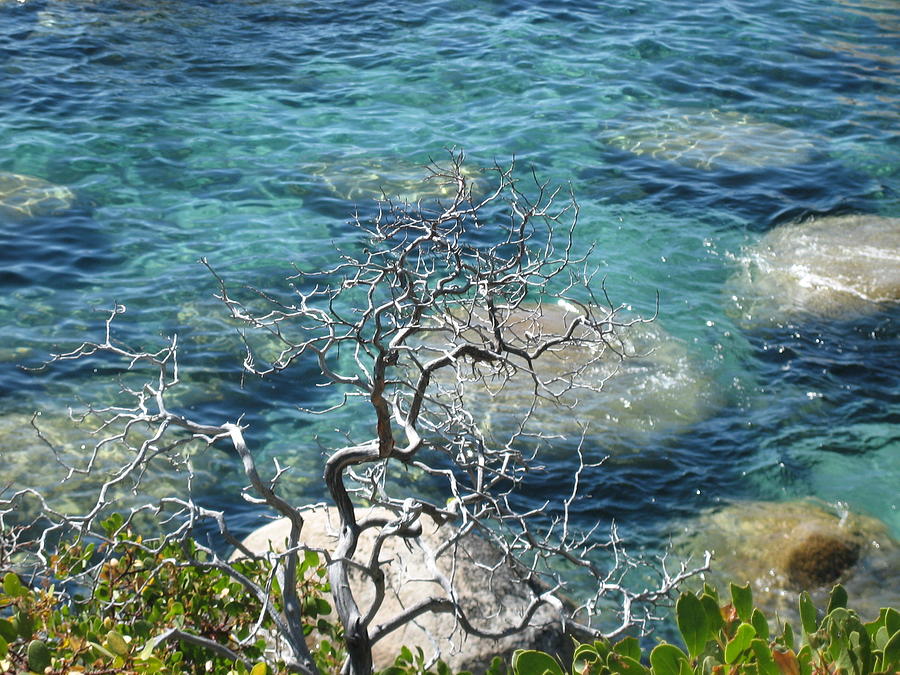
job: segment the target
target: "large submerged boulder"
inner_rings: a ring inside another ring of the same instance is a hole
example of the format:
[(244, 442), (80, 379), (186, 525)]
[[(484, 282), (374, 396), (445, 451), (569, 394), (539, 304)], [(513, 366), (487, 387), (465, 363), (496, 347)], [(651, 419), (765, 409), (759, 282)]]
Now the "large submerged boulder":
[(797, 596), (803, 590), (809, 591), (819, 606), (823, 606), (833, 585), (840, 582), (848, 590), (854, 609), (872, 619), (882, 606), (897, 606), (900, 601), (898, 574), (900, 567), (900, 546), (893, 540), (884, 524), (874, 518), (835, 509), (814, 501), (772, 502), (735, 502), (721, 509), (705, 512), (682, 524), (674, 538), (675, 550), (682, 555), (701, 555), (706, 549), (715, 552), (710, 577), (722, 589), (730, 580), (739, 583), (750, 582), (757, 604), (765, 611), (776, 612), (783, 618), (796, 619)]
[[(389, 200), (398, 204), (448, 202), (456, 196), (457, 184), (442, 177), (431, 175), (426, 167), (402, 158), (377, 158), (370, 156), (351, 155), (331, 158), (327, 157), (302, 164), (297, 175), (284, 185), (288, 193), (302, 197), (306, 205), (335, 213), (344, 219), (349, 214), (348, 205), (369, 208), (378, 200)], [(469, 188), (477, 193), (480, 173), (477, 168), (464, 164), (460, 169), (460, 174), (467, 179)]]
[(610, 147), (703, 170), (727, 168), (740, 169), (797, 165), (808, 161), (818, 145), (813, 139), (799, 131), (768, 122), (761, 121), (743, 113), (714, 110), (675, 110), (646, 110), (614, 118), (601, 133), (600, 140)]
[[(685, 344), (667, 333), (657, 322), (624, 322), (608, 338), (608, 344), (571, 343), (549, 352), (533, 363), (534, 372), (543, 384), (539, 389), (540, 396), (524, 429), (526, 433), (578, 440), (584, 433), (608, 450), (632, 447), (635, 440), (651, 433), (664, 433), (682, 430), (705, 418), (718, 402), (718, 395), (709, 375), (690, 354)], [(523, 418), (534, 403), (535, 386), (533, 376), (524, 368), (514, 373), (488, 377), (482, 382), (465, 382), (462, 388), (462, 399), (469, 411), (476, 413), (483, 432), (500, 442), (519, 429)], [(577, 315), (573, 305), (563, 304), (544, 304), (540, 309), (522, 310), (522, 317), (511, 323), (508, 329), (514, 344), (525, 345), (529, 336), (564, 333)], [(555, 439), (548, 444), (557, 447)]]
[(806, 316), (831, 319), (873, 312), (900, 301), (900, 219), (868, 215), (846, 215), (819, 218), (780, 226), (766, 234), (757, 244), (748, 248), (739, 259), (740, 267), (726, 285), (733, 302), (738, 321), (747, 327), (786, 322)]
[(36, 177), (0, 171), (0, 217), (20, 219), (46, 215), (54, 215), (65, 211), (70, 208), (75, 198), (74, 194), (68, 187), (56, 185)]
[[(403, 646), (412, 648), (421, 647), (427, 659), (438, 655), (455, 671), (484, 672), (495, 655), (509, 657), (516, 648), (539, 649), (552, 653), (564, 654), (572, 652), (572, 638), (566, 635), (558, 612), (547, 604), (536, 612), (527, 628), (508, 637), (495, 639), (466, 636), (453, 614), (427, 613), (389, 634), (373, 646), (375, 668), (385, 668), (391, 665)], [(472, 534), (463, 537), (458, 545), (443, 552), (436, 560), (437, 569), (455, 584), (459, 600), (476, 628), (496, 632), (518, 625), (523, 611), (530, 601), (531, 592), (498, 550), (484, 539)], [(386, 592), (383, 605), (373, 619), (371, 626), (379, 625), (428, 596), (447, 597), (445, 590), (433, 580), (435, 572), (429, 566), (429, 556), (445, 543), (448, 524), (439, 527), (428, 516), (422, 516), (423, 533), (416, 539), (387, 538), (379, 558), (390, 562), (383, 566)], [(302, 543), (308, 546), (333, 551), (337, 540), (339, 521), (335, 510), (319, 506), (304, 512), (304, 526), (301, 536)], [(251, 551), (262, 554), (269, 550), (283, 550), (290, 530), (288, 519), (278, 519), (254, 531), (242, 542)], [(374, 588), (369, 578), (358, 571), (352, 571), (350, 581), (355, 598), (364, 615), (374, 599)], [(375, 537), (371, 529), (363, 532), (357, 551), (358, 560), (368, 560)], [(392, 517), (386, 510), (358, 510), (359, 520), (371, 516)]]
[[(0, 491), (7, 498), (14, 492), (28, 488), (39, 492), (50, 507), (59, 513), (74, 514), (85, 513), (96, 503), (98, 492), (105, 481), (134, 458), (134, 453), (121, 443), (109, 443), (94, 449), (101, 436), (95, 433), (102, 421), (94, 415), (71, 420), (66, 413), (56, 410), (35, 415), (18, 413), (0, 414), (0, 464), (3, 468)], [(196, 490), (211, 493), (227, 471), (225, 455), (198, 442), (182, 444), (177, 453), (156, 456), (143, 471), (137, 471), (109, 489), (107, 496), (112, 501), (111, 509), (124, 510), (158, 498), (185, 494), (189, 481)], [(12, 517), (23, 523), (36, 516), (41, 506), (33, 497), (24, 497)], [(135, 424), (127, 438), (132, 445), (138, 443), (150, 433), (147, 427)], [(122, 425), (112, 425), (104, 430), (104, 436), (123, 431)], [(137, 494), (132, 491), (139, 479), (141, 488)], [(153, 519), (147, 516), (141, 522), (149, 526)]]

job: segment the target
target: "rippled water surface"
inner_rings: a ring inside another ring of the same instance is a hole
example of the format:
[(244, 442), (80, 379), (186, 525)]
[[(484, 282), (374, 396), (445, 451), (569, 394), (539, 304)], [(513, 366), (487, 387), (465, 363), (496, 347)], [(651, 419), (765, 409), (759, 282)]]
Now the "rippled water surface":
[[(744, 325), (726, 286), (745, 252), (775, 226), (798, 218), (853, 213), (900, 218), (900, 6), (893, 0), (539, 2), (490, 0), (359, 1), (241, 0), (222, 2), (0, 0), (0, 172), (32, 176), (72, 191), (63, 205), (38, 192), (28, 209), (0, 209), (0, 412), (12, 426), (37, 408), (56, 411), (99, 390), (89, 371), (66, 367), (35, 375), (18, 368), (97, 335), (103, 317), (91, 309), (127, 304), (121, 336), (151, 344), (177, 331), (182, 339), (187, 408), (217, 423), (247, 411), (251, 440), (261, 456), (280, 454), (295, 467), (292, 489), (299, 498), (322, 499), (320, 451), (312, 438), (329, 425), (305, 418), (293, 407), (317, 401), (312, 363), (274, 382), (240, 384), (241, 344), (215, 303), (213, 278), (196, 260), (204, 256), (233, 282), (269, 286), (289, 272), (291, 262), (310, 267), (328, 264), (336, 246), (358, 246), (346, 222), (357, 205), (364, 214), (380, 186), (414, 198), (421, 165), (453, 146), (465, 149), (473, 165), (516, 159), (552, 181), (571, 183), (581, 207), (578, 247), (594, 244), (613, 299), (650, 311), (660, 296), (660, 328), (691, 366), (687, 394), (702, 402), (702, 412), (674, 431), (666, 425), (616, 441), (614, 457), (585, 477), (595, 484), (577, 509), (584, 521), (617, 519), (624, 535), (653, 550), (700, 510), (735, 499), (778, 500), (814, 497), (881, 519), (900, 539), (900, 312), (891, 304), (867, 314)], [(242, 513), (243, 528), (253, 526), (255, 514), (226, 488), (242, 484), (225, 469), (205, 482), (208, 502)], [(543, 501), (572, 469), (572, 454), (560, 450), (548, 458), (549, 479), (534, 486), (534, 498)], [(27, 444), (8, 441), (0, 451), (29, 471)], [(897, 273), (898, 250), (882, 256), (885, 274)], [(611, 450), (598, 435), (588, 450), (598, 457)]]

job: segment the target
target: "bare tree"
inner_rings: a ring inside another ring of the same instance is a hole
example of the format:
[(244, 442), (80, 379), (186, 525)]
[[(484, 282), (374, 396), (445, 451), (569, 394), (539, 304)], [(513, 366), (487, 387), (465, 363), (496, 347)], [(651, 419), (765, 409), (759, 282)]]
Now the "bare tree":
[[(341, 251), (332, 269), (311, 272), (294, 269), (287, 293), (231, 287), (206, 259), (230, 315), (251, 330), (266, 331), (281, 347), (277, 358), (263, 363), (248, 346), (244, 369), (264, 378), (305, 359), (315, 361), (334, 404), (308, 413), (325, 415), (348, 406), (371, 418), (371, 435), (327, 452), (323, 477), (341, 525), (337, 546), (325, 552), (336, 615), (343, 628), (348, 656), (342, 672), (355, 675), (372, 673), (372, 643), (426, 612), (447, 612), (465, 631), (483, 636), (506, 635), (525, 628), (539, 606), (551, 604), (569, 628), (584, 636), (616, 635), (653, 618), (654, 607), (693, 571), (682, 565), (671, 574), (660, 564), (654, 588), (631, 591), (622, 579), (639, 562), (626, 555), (616, 534), (578, 533), (569, 515), (587, 463), (581, 444), (573, 452), (571, 482), (558, 504), (526, 509), (517, 492), (537, 466), (541, 448), (556, 441), (536, 424), (546, 406), (566, 406), (577, 417), (577, 399), (599, 389), (629, 352), (621, 334), (643, 318), (627, 317), (594, 282), (587, 255), (576, 256), (573, 235), (579, 210), (573, 196), (509, 167), (494, 166), (478, 178), (479, 192), (474, 194), (462, 154), (452, 153), (447, 165), (429, 165), (427, 180), (449, 185), (452, 200), (414, 205), (380, 201), (377, 216), (352, 223), (366, 241), (351, 251)], [(153, 352), (120, 344), (114, 337), (114, 322), (126, 309), (118, 305), (108, 313), (103, 338), (52, 358), (55, 362), (114, 357), (123, 359), (129, 371), (151, 374), (140, 386), (122, 386), (128, 404), (89, 408), (91, 419), (99, 420), (94, 456), (113, 444), (127, 448), (127, 461), (98, 484), (93, 506), (80, 514), (61, 513), (42, 501), (46, 522), (41, 551), (50, 550), (54, 537), (69, 530), (102, 537), (96, 524), (120, 484), (140, 493), (143, 472), (154, 458), (177, 456), (188, 444), (229, 445), (240, 458), (248, 484), (243, 497), (291, 521), (287, 550), (268, 553), (278, 574), (277, 593), (248, 579), (206, 545), (207, 559), (192, 564), (219, 569), (241, 583), (261, 604), (283, 644), (290, 671), (317, 673), (302, 631), (296, 572), (305, 549), (303, 509), (280, 496), (280, 481), (286, 469), (277, 464), (270, 480), (261, 477), (241, 420), (219, 423), (196, 420), (170, 406), (171, 393), (179, 384), (177, 338)], [(425, 598), (379, 626), (372, 622), (384, 593), (384, 576), (377, 550), (389, 537), (415, 537), (425, 514), (446, 527), (439, 557), (472, 532), (492, 542), (533, 595), (515, 626), (476, 626), (457, 596), (452, 578), (433, 572), (445, 594)], [(202, 521), (213, 521), (222, 540), (253, 557), (229, 532), (226, 514), (201, 507), (187, 490), (134, 508), (120, 530), (125, 531), (140, 513), (165, 514), (172, 528), (159, 542), (186, 539)], [(444, 485), (441, 499), (430, 499), (391, 477), (399, 470), (416, 472)], [(511, 396), (521, 411), (516, 424), (484, 426), (484, 409)], [(596, 591), (575, 606), (561, 601), (570, 573), (588, 574)], [(352, 569), (366, 574), (377, 590), (373, 606), (361, 608), (348, 580)], [(362, 531), (375, 530), (376, 553), (362, 560), (356, 551)], [(224, 645), (211, 645), (185, 628), (168, 637), (196, 642), (239, 659)], [(618, 608), (618, 620), (601, 627), (595, 616), (611, 598)], [(384, 506), (391, 516), (357, 520), (359, 504)], [(37, 490), (21, 490), (0, 501), (0, 511), (25, 498), (43, 499)]]

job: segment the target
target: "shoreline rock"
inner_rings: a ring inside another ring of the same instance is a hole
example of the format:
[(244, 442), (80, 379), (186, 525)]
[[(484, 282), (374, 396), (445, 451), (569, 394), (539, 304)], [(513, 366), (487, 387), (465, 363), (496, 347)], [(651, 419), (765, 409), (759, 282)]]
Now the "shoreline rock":
[[(515, 649), (528, 648), (566, 655), (572, 652), (572, 640), (564, 630), (559, 614), (547, 604), (537, 610), (527, 629), (503, 638), (493, 639), (466, 635), (452, 614), (424, 614), (384, 637), (372, 647), (376, 669), (391, 666), (403, 646), (414, 649), (421, 646), (427, 661), (435, 656), (443, 659), (453, 671), (464, 670), (484, 673), (494, 656), (509, 658)], [(444, 552), (435, 562), (439, 571), (454, 581), (462, 605), (475, 628), (496, 632), (517, 624), (520, 613), (530, 600), (531, 590), (525, 588), (508, 561), (487, 541), (475, 535), (466, 535), (453, 550)], [(389, 562), (381, 567), (385, 575), (385, 600), (369, 626), (382, 624), (407, 607), (431, 595), (447, 596), (444, 589), (433, 581), (426, 554), (445, 542), (446, 538), (431, 518), (422, 515), (422, 535), (413, 539), (389, 538), (381, 549), (380, 560)], [(337, 538), (338, 516), (333, 508), (318, 506), (304, 512), (303, 545), (332, 550)], [(242, 541), (254, 553), (283, 549), (290, 528), (289, 520), (282, 518), (257, 529)], [(363, 614), (373, 600), (374, 588), (360, 572), (354, 572), (350, 579), (355, 598)], [(364, 561), (370, 553), (375, 536), (371, 529), (361, 535), (356, 557)], [(358, 509), (357, 516), (360, 520), (370, 517), (392, 517), (385, 509)]]

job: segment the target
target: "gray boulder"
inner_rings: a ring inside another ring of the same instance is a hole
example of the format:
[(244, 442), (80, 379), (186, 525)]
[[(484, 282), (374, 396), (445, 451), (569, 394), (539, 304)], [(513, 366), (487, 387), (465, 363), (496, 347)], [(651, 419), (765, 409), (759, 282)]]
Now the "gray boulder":
[[(466, 634), (452, 613), (427, 613), (388, 634), (372, 646), (375, 668), (384, 668), (391, 665), (403, 646), (422, 649), (427, 659), (440, 657), (454, 670), (485, 671), (494, 656), (509, 658), (517, 648), (538, 649), (562, 655), (571, 653), (572, 640), (564, 631), (559, 611), (546, 603), (535, 614), (527, 628), (504, 638), (484, 638)], [(466, 535), (458, 545), (443, 552), (435, 561), (436, 570), (452, 581), (469, 619), (477, 629), (496, 633), (519, 624), (523, 611), (535, 592), (517, 576), (512, 566), (492, 544), (476, 535)], [(443, 587), (435, 581), (435, 570), (429, 566), (429, 556), (445, 542), (449, 524), (440, 527), (427, 516), (422, 515), (422, 535), (413, 539), (388, 538), (379, 555), (385, 577), (385, 600), (369, 627), (383, 624), (406, 608), (430, 596), (447, 597)], [(317, 507), (304, 512), (305, 523), (301, 539), (306, 546), (332, 551), (337, 540), (338, 518), (335, 509)], [(283, 549), (290, 529), (288, 519), (278, 519), (254, 531), (242, 543), (254, 553)], [(363, 615), (374, 599), (374, 585), (361, 571), (351, 572), (351, 586)], [(371, 529), (361, 535), (356, 560), (368, 560), (375, 537)], [(387, 515), (387, 511), (359, 509), (358, 518)]]

